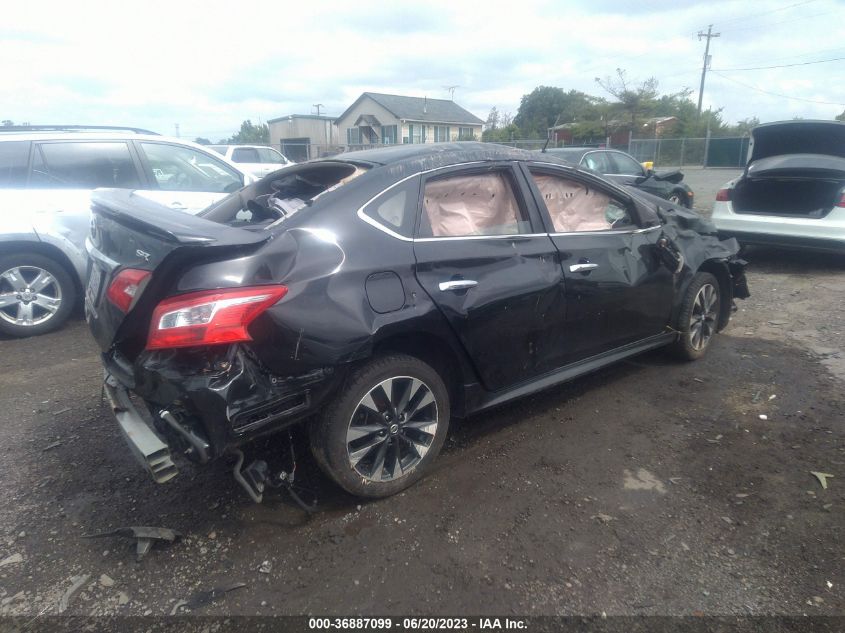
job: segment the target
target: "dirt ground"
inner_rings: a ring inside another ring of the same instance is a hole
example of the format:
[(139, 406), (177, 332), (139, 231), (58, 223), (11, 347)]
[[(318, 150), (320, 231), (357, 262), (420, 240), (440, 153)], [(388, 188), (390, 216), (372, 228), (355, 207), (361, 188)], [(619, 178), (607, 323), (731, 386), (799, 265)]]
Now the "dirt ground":
[[(748, 252), (751, 299), (746, 300), (703, 361), (680, 364), (659, 350), (455, 426), (432, 475), (399, 496), (370, 503), (347, 496), (320, 475), (297, 437), (300, 480), (318, 495), (319, 509), (311, 518), (279, 494), (271, 494), (262, 506), (251, 503), (225, 468), (186, 469), (168, 485), (155, 485), (132, 459), (109, 412), (100, 406), (100, 364), (84, 323), (76, 319), (59, 332), (29, 340), (0, 340), (0, 615), (57, 614), (60, 598), (83, 576), (65, 611), (70, 614), (597, 614), (842, 614), (845, 610), (845, 357), (845, 258), (759, 249)], [(84, 535), (129, 525), (167, 526), (185, 533), (181, 542), (155, 547), (141, 563), (135, 563), (131, 542), (118, 538), (84, 539)], [(263, 448), (270, 459), (281, 460), (288, 450), (286, 438)], [(811, 470), (835, 475), (823, 490)]]

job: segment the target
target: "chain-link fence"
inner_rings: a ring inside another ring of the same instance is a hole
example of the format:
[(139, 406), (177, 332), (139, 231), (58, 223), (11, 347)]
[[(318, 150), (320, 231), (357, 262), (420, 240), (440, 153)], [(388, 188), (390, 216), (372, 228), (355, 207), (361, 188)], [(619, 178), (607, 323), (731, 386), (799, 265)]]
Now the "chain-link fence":
[(670, 166), (743, 167), (746, 162), (749, 137), (726, 137), (724, 138), (632, 139), (627, 151), (640, 162), (651, 161), (657, 166)]
[[(726, 167), (743, 167), (746, 161), (749, 137), (727, 137), (723, 138), (664, 138), (632, 139), (629, 146), (615, 144), (611, 147), (630, 153), (640, 162), (651, 161), (655, 167), (682, 166)], [(275, 147), (291, 160), (301, 162), (315, 158), (328, 157), (348, 152), (383, 147), (385, 145), (355, 144), (316, 144), (298, 140), (281, 140)], [(546, 139), (514, 139), (507, 141), (499, 141), (500, 144), (527, 150), (541, 150), (547, 143)], [(548, 147), (564, 146), (563, 144), (550, 141)]]

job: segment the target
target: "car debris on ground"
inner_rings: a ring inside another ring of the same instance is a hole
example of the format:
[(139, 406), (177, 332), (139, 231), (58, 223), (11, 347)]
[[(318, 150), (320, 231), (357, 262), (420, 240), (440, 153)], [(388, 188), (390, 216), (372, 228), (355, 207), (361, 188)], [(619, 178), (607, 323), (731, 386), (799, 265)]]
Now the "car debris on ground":
[(155, 541), (164, 541), (172, 543), (183, 536), (180, 532), (167, 528), (140, 526), (135, 526), (131, 527), (123, 527), (110, 531), (88, 535), (84, 535), (83, 538), (102, 538), (115, 536), (136, 539), (136, 559), (139, 563), (150, 550)]

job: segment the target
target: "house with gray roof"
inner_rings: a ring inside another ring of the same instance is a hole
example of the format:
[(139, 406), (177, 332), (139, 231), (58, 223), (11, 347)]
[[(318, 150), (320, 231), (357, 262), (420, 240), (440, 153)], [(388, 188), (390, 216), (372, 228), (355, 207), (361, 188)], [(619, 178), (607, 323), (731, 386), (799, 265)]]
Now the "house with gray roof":
[(467, 140), (481, 140), (483, 121), (451, 100), (436, 99), (365, 92), (337, 118), (338, 140), (351, 146), (364, 145), (427, 143)]

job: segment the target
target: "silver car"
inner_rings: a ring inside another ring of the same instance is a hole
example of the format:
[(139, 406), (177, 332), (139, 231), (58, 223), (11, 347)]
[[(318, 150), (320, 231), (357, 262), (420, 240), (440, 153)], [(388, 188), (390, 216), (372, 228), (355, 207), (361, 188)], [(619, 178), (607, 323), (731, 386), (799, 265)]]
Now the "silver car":
[(743, 244), (764, 244), (845, 253), (845, 122), (797, 120), (760, 125), (752, 131), (748, 162), (742, 175), (724, 186), (717, 194), (712, 219), (722, 237), (735, 237)]
[(196, 213), (255, 179), (226, 159), (196, 144), (133, 129), (103, 128), (88, 132), (74, 127), (35, 127), (25, 128), (0, 127), (0, 333), (13, 336), (26, 336), (44, 333), (62, 325), (80, 301), (87, 264), (84, 243), (90, 224), (90, 192), (99, 187), (133, 189), (139, 195), (183, 212)]

